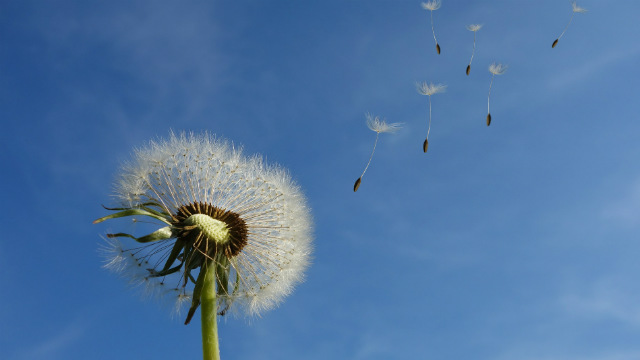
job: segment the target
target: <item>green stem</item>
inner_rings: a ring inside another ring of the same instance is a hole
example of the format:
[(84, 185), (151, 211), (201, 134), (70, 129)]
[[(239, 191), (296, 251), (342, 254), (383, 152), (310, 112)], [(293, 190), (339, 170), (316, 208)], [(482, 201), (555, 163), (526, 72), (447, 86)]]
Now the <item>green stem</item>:
[(202, 330), (203, 360), (220, 360), (219, 351), (217, 325), (216, 279), (216, 267), (214, 261), (208, 260), (201, 271), (206, 271), (201, 296), (201, 322)]

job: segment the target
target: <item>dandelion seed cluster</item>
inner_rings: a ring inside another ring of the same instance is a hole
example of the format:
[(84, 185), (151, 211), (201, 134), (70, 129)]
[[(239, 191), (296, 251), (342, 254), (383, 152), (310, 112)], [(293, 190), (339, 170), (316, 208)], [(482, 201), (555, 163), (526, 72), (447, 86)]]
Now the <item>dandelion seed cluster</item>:
[[(136, 151), (133, 160), (122, 169), (115, 191), (121, 207), (114, 209), (120, 212), (97, 220), (97, 222), (116, 217), (133, 216), (152, 218), (163, 227), (147, 236), (139, 237), (122, 233), (110, 234), (103, 248), (105, 267), (128, 277), (133, 284), (142, 285), (146, 293), (172, 297), (178, 310), (191, 303), (188, 321), (199, 304), (198, 287), (205, 263), (216, 266), (217, 298), (218, 310), (222, 315), (228, 311), (237, 314), (258, 315), (278, 305), (302, 279), (311, 254), (312, 224), (309, 210), (304, 196), (285, 170), (278, 166), (264, 164), (260, 156), (246, 157), (226, 141), (207, 134), (172, 135), (166, 140), (160, 140)], [(127, 248), (119, 238), (132, 238), (141, 244)]]
[[(429, 136), (431, 127), (432, 113), (431, 96), (442, 92), (446, 89), (446, 85), (423, 82), (416, 84), (418, 93), (422, 95), (428, 96), (429, 112), (428, 117), (427, 134), (422, 147), (424, 153), (427, 153), (429, 146)], [(490, 111), (490, 103), (492, 86), (496, 75), (502, 75), (507, 71), (507, 66), (499, 63), (493, 62), (488, 69), (491, 77), (487, 99), (487, 108), (486, 125), (490, 126), (492, 119)], [(441, 54), (441, 49), (436, 36), (433, 17), (433, 12), (441, 8), (441, 0), (429, 0), (420, 4), (422, 8), (430, 12), (430, 22), (432, 30), (432, 34), (436, 45), (437, 54)], [(380, 129), (387, 129), (386, 124), (383, 122), (374, 125), (368, 124), (370, 129), (376, 132), (376, 138), (371, 156), (361, 176), (356, 181), (354, 185), (354, 192), (357, 191), (361, 184), (362, 178), (367, 170), (374, 154), (379, 134), (386, 131), (377, 131)], [(470, 76), (471, 67), (476, 51), (476, 33), (483, 28), (484, 24), (472, 24), (466, 25), (466, 29), (474, 33), (471, 56), (465, 71), (467, 76)], [(576, 13), (585, 13), (587, 10), (577, 5), (577, 1), (571, 1), (572, 14), (568, 23), (560, 35), (552, 44), (552, 49), (556, 46), (560, 38), (564, 35)]]

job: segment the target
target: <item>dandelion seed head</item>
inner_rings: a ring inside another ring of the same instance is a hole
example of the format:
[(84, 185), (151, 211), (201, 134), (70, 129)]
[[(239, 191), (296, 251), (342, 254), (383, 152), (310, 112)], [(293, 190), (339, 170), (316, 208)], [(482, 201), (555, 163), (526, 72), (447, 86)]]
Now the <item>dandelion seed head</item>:
[(395, 123), (387, 124), (385, 120), (380, 118), (376, 116), (375, 117), (369, 114), (366, 114), (367, 121), (367, 125), (369, 129), (377, 133), (394, 133), (402, 127), (402, 123)]
[(219, 284), (224, 283), (225, 289), (218, 287), (218, 309), (251, 316), (257, 315), (278, 305), (304, 277), (304, 272), (309, 264), (312, 248), (312, 219), (304, 196), (287, 171), (279, 166), (265, 164), (260, 156), (243, 157), (241, 150), (226, 141), (205, 133), (200, 135), (171, 133), (169, 138), (153, 141), (147, 146), (136, 150), (133, 160), (123, 166), (116, 185), (116, 194), (122, 206), (138, 211), (154, 211), (154, 217), (163, 228), (153, 233), (157, 235), (154, 239), (127, 250), (119, 241), (110, 238), (104, 246), (105, 267), (125, 275), (131, 284), (142, 288), (144, 294), (175, 299), (177, 307), (193, 300), (193, 286), (201, 271), (200, 265), (208, 260), (218, 267)]
[(579, 6), (578, 6), (576, 1), (573, 1), (572, 4), (572, 11), (575, 13), (583, 13), (587, 12), (587, 10)]
[(489, 67), (489, 71), (494, 75), (501, 75), (505, 73), (507, 69), (507, 66), (499, 63), (492, 63)]
[(105, 241), (100, 245), (99, 252), (102, 256), (104, 260), (103, 268), (107, 269), (114, 272), (119, 273), (123, 271), (128, 267), (131, 266), (131, 257), (126, 255), (122, 246), (121, 242), (117, 239), (105, 238)]
[(186, 293), (184, 289), (174, 288), (169, 290), (170, 294), (175, 297), (175, 302), (173, 306), (172, 317), (181, 317), (184, 311), (192, 301), (192, 293)]
[(446, 90), (447, 86), (443, 84), (437, 84), (431, 83), (424, 82), (420, 83), (416, 83), (417, 91), (421, 94), (430, 96), (435, 94), (444, 92)]
[(467, 30), (474, 32), (476, 32), (482, 28), (484, 26), (481, 24), (471, 24), (466, 26)]
[(441, 1), (439, 0), (431, 0), (433, 1), (422, 2), (421, 5), (425, 10), (435, 11), (441, 7)]

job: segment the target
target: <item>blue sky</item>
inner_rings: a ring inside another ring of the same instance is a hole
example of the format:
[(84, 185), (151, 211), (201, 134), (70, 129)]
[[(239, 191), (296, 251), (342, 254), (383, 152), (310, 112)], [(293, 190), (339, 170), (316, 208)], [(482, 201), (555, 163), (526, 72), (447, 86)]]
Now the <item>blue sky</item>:
[[(0, 242), (0, 358), (13, 359), (200, 358), (200, 322), (185, 326), (155, 301), (144, 301), (117, 276), (102, 269), (98, 248), (108, 224), (90, 224), (105, 213), (100, 204), (110, 204), (113, 177), (134, 148), (174, 131), (210, 131), (286, 167), (308, 196), (315, 221), (315, 258), (304, 283), (278, 308), (256, 319), (226, 318), (219, 323), (222, 359), (366, 359), (617, 360), (640, 359), (640, 242), (639, 94), (640, 2), (628, 0), (578, 2), (590, 12), (577, 15), (556, 48), (550, 48), (572, 14), (567, 1), (447, 1), (433, 15), (442, 54), (436, 55), (428, 14), (417, 1), (188, 1), (80, 2), (11, 1), (0, 4), (0, 150), (4, 233)], [(357, 194), (351, 188), (366, 164), (375, 136), (365, 125), (366, 112), (405, 124), (397, 134), (382, 134), (373, 160)], [(428, 110), (427, 99), (416, 92), (416, 81), (445, 83), (448, 91), (432, 96), (433, 116), (428, 155), (422, 152)], [(487, 69), (494, 60), (509, 65), (508, 71), (494, 80), (491, 101), (492, 125), (485, 127), (487, 93), (491, 75)], [(477, 48), (470, 76), (463, 74), (471, 54), (473, 35), (464, 26), (475, 23), (485, 24), (477, 34)]]

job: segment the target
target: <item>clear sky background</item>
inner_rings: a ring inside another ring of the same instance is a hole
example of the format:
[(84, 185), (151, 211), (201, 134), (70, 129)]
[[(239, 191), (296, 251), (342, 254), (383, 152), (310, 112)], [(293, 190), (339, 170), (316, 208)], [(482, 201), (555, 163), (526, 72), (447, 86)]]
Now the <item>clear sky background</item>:
[[(0, 3), (0, 159), (2, 167), (0, 262), (0, 358), (12, 360), (45, 359), (198, 359), (201, 355), (199, 320), (186, 327), (158, 302), (142, 300), (120, 277), (102, 269), (98, 247), (109, 224), (91, 225), (93, 219), (106, 215), (100, 204), (112, 205), (112, 182), (122, 162), (129, 159), (132, 149), (174, 131), (209, 131), (244, 146), (245, 154), (259, 153), (288, 169), (307, 195), (315, 221), (315, 253), (306, 281), (280, 307), (255, 319), (224, 318), (219, 325), (222, 359), (330, 359), (619, 360), (640, 359), (640, 116), (640, 20), (637, 0), (579, 1), (589, 12), (577, 15), (556, 48), (550, 48), (572, 15), (569, 1), (443, 1), (442, 8), (434, 12), (435, 30), (443, 52), (437, 56), (427, 13), (417, 1), (4, 1)], [(365, 126), (366, 112), (405, 124), (397, 134), (382, 134), (373, 160), (357, 194), (351, 189), (367, 162), (376, 135)], [(427, 98), (416, 93), (417, 80), (448, 84), (447, 92), (432, 96), (433, 116), (428, 154), (422, 152), (428, 111)], [(491, 99), (492, 125), (485, 126), (487, 93), (491, 76), (487, 69), (494, 60), (510, 66), (505, 74), (495, 78)], [(471, 54), (473, 34), (464, 27), (470, 24), (485, 24), (477, 34), (477, 50), (469, 77), (464, 72)]]

